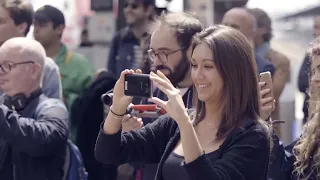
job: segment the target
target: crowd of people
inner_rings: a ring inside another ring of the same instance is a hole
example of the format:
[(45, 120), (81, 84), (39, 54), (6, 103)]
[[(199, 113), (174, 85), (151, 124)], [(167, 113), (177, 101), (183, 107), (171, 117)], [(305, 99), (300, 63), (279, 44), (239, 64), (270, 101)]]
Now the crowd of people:
[[(0, 179), (11, 180), (23, 180), (27, 179), (42, 180), (79, 180), (83, 178), (91, 180), (151, 180), (192, 179), (239, 180), (286, 180), (319, 179), (320, 160), (318, 148), (320, 108), (319, 100), (320, 90), (320, 40), (318, 30), (319, 17), (315, 21), (315, 39), (301, 67), (299, 83), (305, 87), (299, 89), (306, 94), (304, 131), (300, 137), (285, 148), (281, 142), (281, 132), (277, 123), (279, 119), (279, 99), (290, 75), (290, 60), (282, 54), (271, 47), (272, 33), (272, 22), (267, 13), (258, 8), (250, 9), (243, 7), (232, 8), (225, 13), (221, 22), (205, 27), (194, 14), (183, 12), (156, 14), (154, 0), (127, 0), (124, 7), (127, 26), (117, 32), (111, 42), (106, 70), (95, 70), (88, 59), (81, 55), (71, 51), (60, 41), (65, 27), (65, 18), (60, 10), (48, 4), (34, 11), (31, 4), (22, 0), (5, 0), (0, 3), (0, 87), (1, 91), (0, 120)], [(154, 86), (153, 95), (150, 99), (126, 96), (124, 92), (126, 74), (148, 74)], [(167, 114), (157, 117), (142, 117), (128, 113), (128, 108), (139, 105), (154, 104), (165, 110)], [(272, 89), (266, 88), (266, 82), (259, 81), (259, 73), (271, 72), (273, 84)], [(101, 102), (101, 94), (112, 93), (112, 105)], [(26, 38), (32, 24), (34, 25), (34, 39)], [(77, 156), (78, 164), (73, 160), (73, 155)]]

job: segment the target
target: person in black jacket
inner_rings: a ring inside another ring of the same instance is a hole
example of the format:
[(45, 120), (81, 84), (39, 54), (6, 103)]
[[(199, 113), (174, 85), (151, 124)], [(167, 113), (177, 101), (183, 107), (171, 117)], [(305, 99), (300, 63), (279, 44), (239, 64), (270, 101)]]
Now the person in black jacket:
[(101, 95), (113, 88), (116, 82), (116, 78), (114, 76), (111, 72), (104, 71), (100, 71), (97, 75), (93, 83), (89, 87), (85, 94), (81, 97), (76, 100), (72, 107), (74, 112), (79, 112), (72, 114), (72, 118), (77, 120), (77, 127), (76, 144), (81, 152), (88, 175), (88, 180), (94, 180), (98, 179), (103, 180), (112, 180), (116, 179), (117, 171), (117, 167), (109, 165), (109, 166), (104, 165), (95, 159), (94, 154), (94, 149), (96, 140), (101, 124), (104, 120), (105, 116), (103, 105), (101, 101)]
[[(168, 115), (161, 117), (156, 121), (138, 130), (127, 132), (121, 132), (121, 121), (132, 98), (124, 95), (124, 75), (134, 73), (133, 69), (123, 71), (114, 88), (113, 104), (97, 138), (95, 153), (96, 159), (106, 164), (120, 164), (131, 162), (160, 163), (156, 174), (156, 180), (185, 179), (196, 180), (200, 179), (205, 180), (265, 180), (267, 176), (270, 150), (270, 132), (268, 126), (260, 117), (257, 74), (254, 57), (248, 40), (239, 32), (229, 27), (219, 25), (210, 27), (197, 34), (190, 52), (192, 56), (191, 62), (191, 74), (194, 86), (195, 111), (189, 116), (183, 102), (179, 90), (174, 87), (164, 74), (159, 71), (150, 74), (150, 78), (157, 87), (168, 96), (167, 102), (155, 97), (148, 100), (167, 110)], [(142, 73), (138, 69), (135, 73)]]
[(0, 87), (4, 93), (4, 103), (0, 105), (0, 175), (1, 179), (10, 180), (63, 180), (67, 173), (64, 167), (66, 160), (66, 153), (68, 133), (68, 112), (63, 102), (58, 99), (49, 99), (49, 101), (43, 101), (47, 98), (42, 92), (40, 82), (41, 82), (44, 63), (46, 57), (44, 48), (37, 41), (28, 39), (24, 37), (8, 39), (0, 48)]

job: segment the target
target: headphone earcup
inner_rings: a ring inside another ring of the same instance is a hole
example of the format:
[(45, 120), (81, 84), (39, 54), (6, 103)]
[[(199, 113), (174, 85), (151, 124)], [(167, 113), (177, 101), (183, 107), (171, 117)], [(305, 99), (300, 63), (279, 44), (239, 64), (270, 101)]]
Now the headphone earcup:
[(21, 110), (25, 108), (30, 101), (38, 97), (42, 94), (42, 88), (38, 89), (31, 94), (29, 98), (24, 94), (22, 93), (20, 93), (12, 97), (5, 96), (4, 103), (7, 107), (11, 109), (11, 108), (15, 110)]
[(12, 99), (10, 97), (6, 96), (5, 95), (3, 104), (9, 108), (11, 109), (12, 107)]
[(12, 107), (13, 105), (16, 110), (20, 110), (22, 109), (26, 106), (27, 102), (27, 97), (23, 94), (18, 94), (12, 97)]

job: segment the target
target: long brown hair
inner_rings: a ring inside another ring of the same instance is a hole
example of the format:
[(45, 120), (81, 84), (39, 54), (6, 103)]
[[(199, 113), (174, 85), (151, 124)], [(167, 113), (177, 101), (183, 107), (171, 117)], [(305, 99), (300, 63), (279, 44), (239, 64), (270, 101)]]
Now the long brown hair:
[[(296, 159), (294, 165), (294, 169), (293, 173), (301, 179), (307, 179), (311, 172), (307, 172), (308, 167), (309, 168), (318, 172), (319, 172), (320, 168), (320, 153), (319, 149), (320, 137), (320, 105), (319, 96), (320, 92), (317, 90), (313, 90), (311, 81), (309, 81), (309, 94), (310, 98), (309, 103), (309, 115), (308, 120), (304, 128), (303, 133), (300, 139), (295, 146), (293, 150), (294, 155)], [(320, 56), (320, 38), (317, 38), (312, 44), (310, 50), (310, 56), (312, 60), (316, 56)], [(310, 77), (312, 79), (312, 72)]]
[[(246, 37), (236, 30), (222, 25), (218, 25), (207, 28), (194, 36), (194, 40), (192, 46), (192, 51), (199, 43), (205, 43), (212, 49), (215, 65), (223, 80), (223, 88), (224, 96), (221, 96), (221, 99), (219, 103), (222, 110), (222, 119), (216, 135), (217, 139), (223, 139), (236, 127), (240, 127), (244, 120), (249, 119), (267, 124), (259, 118), (260, 111), (258, 91), (258, 82), (257, 69), (252, 47)], [(205, 114), (204, 102), (202, 102), (198, 99), (196, 87), (194, 87), (194, 101), (196, 112), (194, 123), (197, 124), (204, 118)]]

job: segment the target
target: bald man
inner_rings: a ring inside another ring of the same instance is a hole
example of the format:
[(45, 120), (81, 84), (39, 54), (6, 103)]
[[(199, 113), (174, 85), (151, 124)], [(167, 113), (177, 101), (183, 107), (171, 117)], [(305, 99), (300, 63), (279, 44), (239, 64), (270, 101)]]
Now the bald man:
[(236, 7), (238, 8), (234, 8), (226, 12), (223, 18), (222, 23), (223, 24), (234, 28), (238, 30), (244, 34), (251, 43), (252, 41), (254, 36), (255, 28), (256, 30), (255, 22), (255, 18), (250, 14), (244, 8), (240, 8)]
[[(27, 35), (33, 22), (33, 18), (34, 14), (32, 4), (27, 1), (21, 0), (14, 0), (16, 1), (9, 0), (0, 1), (0, 19), (3, 21), (1, 25), (0, 32), (0, 46), (7, 40), (14, 37), (23, 37)], [(60, 72), (59, 68), (55, 62), (51, 58), (47, 57), (44, 66), (44, 71), (42, 84), (42, 88), (45, 95), (51, 98), (55, 98), (62, 99), (62, 86), (60, 76)]]
[[(256, 28), (256, 21), (254, 16), (250, 13), (249, 13), (247, 9), (238, 7), (236, 8), (230, 9), (230, 10), (226, 12), (222, 20), (222, 24), (226, 25), (227, 26), (232, 27), (238, 30), (245, 35), (247, 39), (251, 42), (252, 47), (254, 48), (254, 39)], [(255, 56), (258, 69), (259, 73), (268, 71), (272, 74), (273, 74), (275, 70), (274, 66), (263, 57), (260, 56), (256, 54)]]
[(24, 180), (28, 179), (37, 180), (62, 180), (64, 176), (64, 167), (66, 152), (66, 146), (68, 135), (68, 113), (64, 104), (60, 99), (49, 99), (43, 94), (40, 85), (42, 79), (45, 60), (46, 56), (45, 51), (41, 44), (33, 40), (20, 37), (7, 40), (0, 48), (0, 87), (4, 93), (4, 103), (0, 105), (0, 175), (1, 179), (10, 180)]

